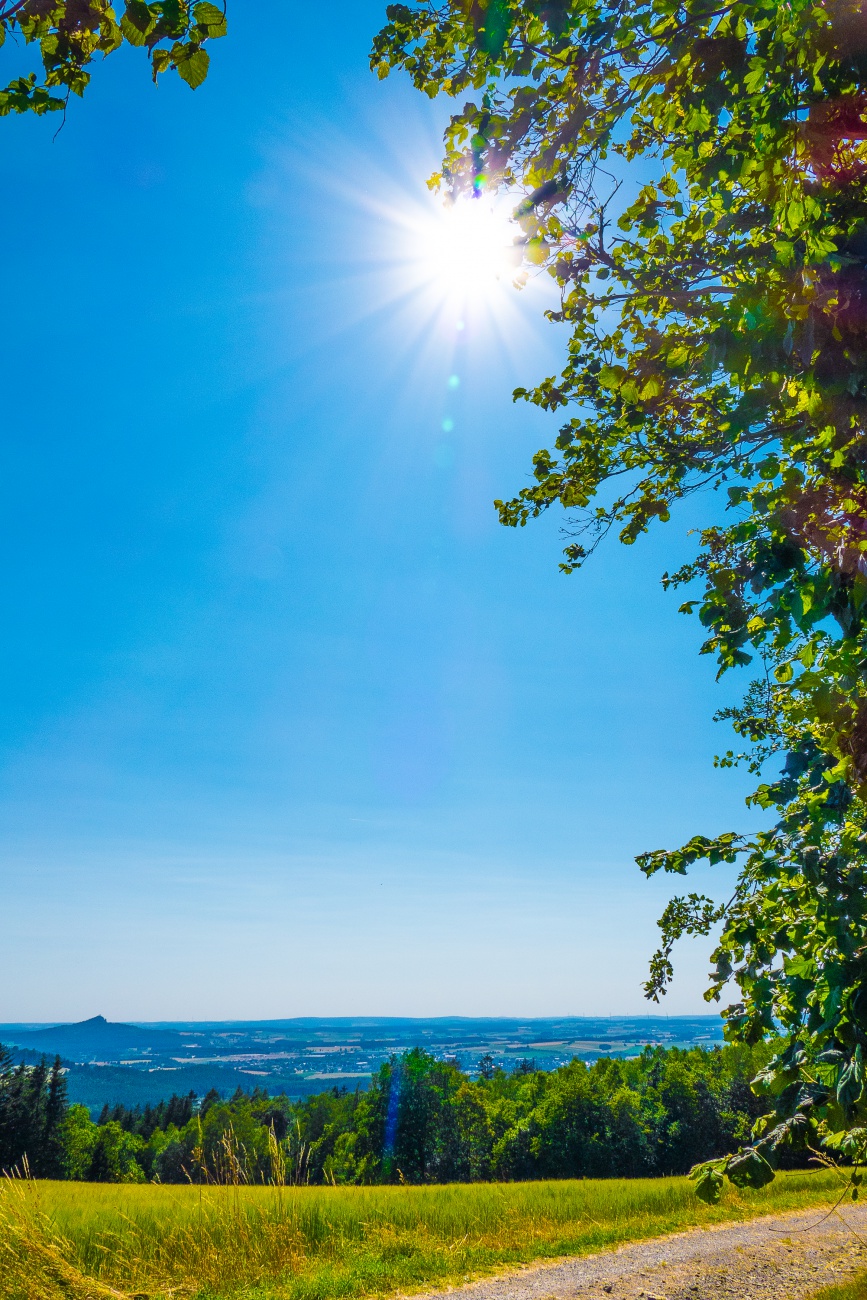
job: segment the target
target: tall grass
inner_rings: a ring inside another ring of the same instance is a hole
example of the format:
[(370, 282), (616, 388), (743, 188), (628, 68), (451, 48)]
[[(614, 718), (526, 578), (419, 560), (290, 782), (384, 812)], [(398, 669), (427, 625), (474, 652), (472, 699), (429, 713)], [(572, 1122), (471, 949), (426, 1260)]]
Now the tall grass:
[(112, 1295), (278, 1297), (282, 1300), (331, 1300), (434, 1286), (536, 1259), (587, 1252), (626, 1241), (762, 1213), (829, 1203), (838, 1186), (832, 1173), (780, 1175), (769, 1188), (753, 1193), (728, 1190), (720, 1206), (704, 1207), (685, 1178), (367, 1188), (119, 1185), (70, 1183), (9, 1184), (0, 1196), (0, 1297), (4, 1300), (105, 1300)]
[(118, 1295), (115, 1291), (86, 1274), (71, 1261), (75, 1251), (72, 1244), (60, 1236), (50, 1219), (41, 1209), (31, 1181), (4, 1179), (0, 1207), (0, 1296), (14, 1300), (56, 1300), (61, 1296), (68, 1300), (99, 1300)]
[(867, 1300), (867, 1273), (861, 1273), (851, 1280), (823, 1289), (817, 1293), (813, 1300)]

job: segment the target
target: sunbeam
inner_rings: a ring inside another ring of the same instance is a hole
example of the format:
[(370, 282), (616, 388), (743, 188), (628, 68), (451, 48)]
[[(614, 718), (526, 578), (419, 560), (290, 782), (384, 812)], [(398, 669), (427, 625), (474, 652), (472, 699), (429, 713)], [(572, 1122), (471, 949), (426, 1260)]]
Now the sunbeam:
[(410, 233), (415, 236), (415, 250), (408, 250), (410, 260), (416, 264), (419, 279), (431, 293), (456, 303), (491, 301), (505, 288), (511, 288), (521, 262), (520, 231), (511, 214), (512, 204), (502, 198), (475, 197), (461, 199), (424, 211), (410, 227)]

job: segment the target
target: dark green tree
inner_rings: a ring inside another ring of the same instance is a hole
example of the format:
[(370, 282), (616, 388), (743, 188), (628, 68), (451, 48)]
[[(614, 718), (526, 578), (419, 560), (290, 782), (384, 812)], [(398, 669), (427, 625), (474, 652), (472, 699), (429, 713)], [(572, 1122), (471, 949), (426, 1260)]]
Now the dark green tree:
[(557, 503), (569, 513), (564, 570), (573, 572), (612, 529), (628, 545), (696, 491), (715, 492), (716, 520), (704, 530), (694, 561), (663, 581), (700, 587), (681, 608), (697, 610), (721, 672), (753, 663), (758, 672), (740, 707), (724, 711), (747, 750), (722, 756), (722, 766), (744, 760), (760, 779), (751, 801), (775, 815), (774, 825), (758, 835), (695, 836), (682, 850), (650, 852), (639, 859), (643, 871), (683, 874), (698, 860), (739, 864), (735, 895), (725, 906), (693, 893), (673, 899), (661, 921), (663, 941), (646, 988), (652, 998), (665, 992), (675, 940), (722, 925), (709, 997), (737, 990), (725, 1012), (727, 1036), (749, 1045), (783, 1030), (783, 1047), (755, 1084), (767, 1100), (751, 1146), (699, 1175), (702, 1195), (716, 1196), (724, 1169), (736, 1183), (770, 1180), (782, 1143), (823, 1145), (867, 1161), (867, 622), (867, 16), (856, 0), (606, 0), (417, 0), (390, 6), (371, 60), (381, 77), (401, 67), (428, 96), (446, 91), (464, 105), (450, 120), (441, 182), (455, 198), (497, 186), (518, 193), (519, 245), (530, 263), (549, 267), (561, 294), (550, 317), (568, 330), (568, 358), (560, 374), (515, 394), (562, 418), (553, 447), (535, 454), (533, 483), (497, 506), (503, 523), (518, 527)]
[(53, 1178), (62, 1178), (64, 1164), (64, 1149), (63, 1145), (64, 1123), (68, 1108), (66, 1077), (62, 1065), (61, 1058), (56, 1056), (48, 1077), (45, 1101), (45, 1123), (39, 1173), (44, 1177)]
[(480, 1079), (489, 1080), (495, 1075), (496, 1068), (493, 1056), (489, 1052), (479, 1058), (478, 1069)]
[(43, 1177), (62, 1177), (64, 1162), (64, 1123), (67, 1111), (66, 1084), (60, 1058), (49, 1068), (44, 1058), (35, 1066), (20, 1065), (13, 1067), (10, 1053), (0, 1046), (0, 1171), (27, 1168), (32, 1175)]
[(371, 1171), (377, 1181), (436, 1182), (458, 1178), (458, 1124), (453, 1101), (463, 1083), (463, 1076), (453, 1063), (438, 1060), (420, 1048), (413, 1048), (402, 1056), (394, 1057), (380, 1068), (365, 1099), (364, 1140), (359, 1155), (369, 1154)]
[(23, 49), (20, 57), (26, 68), (0, 91), (0, 115), (28, 112), (43, 113), (65, 109), (71, 93), (82, 96), (91, 78), (90, 68), (97, 56), (107, 57), (125, 44), (144, 48), (154, 81), (165, 71), (174, 70), (194, 90), (205, 80), (210, 62), (206, 44), (226, 33), (226, 3), (214, 4), (204, 0), (188, 4), (187, 0), (126, 0), (120, 15), (104, 0), (0, 0), (0, 46), (9, 37), (23, 45), (37, 48), (42, 67), (41, 74), (28, 67)]
[(87, 1181), (98, 1182), (123, 1182), (144, 1181), (144, 1175), (137, 1158), (142, 1146), (141, 1139), (125, 1131), (117, 1120), (112, 1119), (98, 1128), (87, 1174)]
[(200, 1114), (203, 1119), (211, 1106), (217, 1103), (221, 1100), (220, 1094), (217, 1089), (211, 1088), (205, 1095), (202, 1100), (200, 1107)]

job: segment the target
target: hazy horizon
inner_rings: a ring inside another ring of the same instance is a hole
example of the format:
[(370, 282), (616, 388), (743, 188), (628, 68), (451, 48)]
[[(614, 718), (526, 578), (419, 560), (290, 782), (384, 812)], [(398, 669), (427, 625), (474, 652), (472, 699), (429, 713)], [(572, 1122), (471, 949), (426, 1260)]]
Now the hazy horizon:
[[(359, 1015), (329, 1016), (302, 1016), (259, 1019), (191, 1020), (187, 1019), (150, 1021), (122, 1019), (113, 1023), (152, 1028), (172, 1028), (192, 1025), (249, 1028), (277, 1028), (294, 1025), (344, 1024), (348, 1027), (354, 1025), (377, 1024), (477, 1022), (517, 1022), (528, 1024), (556, 1021), (594, 1022), (608, 1020), (657, 1020), (661, 1022), (707, 1020), (715, 1023), (719, 1018), (715, 1013), (672, 1015), (657, 1011), (628, 1014), (585, 1015), (555, 1014), (522, 1017), (505, 1015), (497, 1016), (440, 1015), (431, 1017)], [(3, 1030), (62, 1026), (84, 1024), (101, 1017), (101, 1012), (74, 1022), (52, 1019), (41, 1021), (0, 1021), (0, 1036)]]

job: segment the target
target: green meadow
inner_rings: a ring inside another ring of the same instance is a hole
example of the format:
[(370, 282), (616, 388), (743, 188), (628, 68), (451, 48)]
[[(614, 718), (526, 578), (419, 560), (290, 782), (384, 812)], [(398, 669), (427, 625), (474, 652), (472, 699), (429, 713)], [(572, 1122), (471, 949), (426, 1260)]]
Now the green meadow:
[(824, 1289), (815, 1296), (813, 1300), (867, 1300), (867, 1274), (862, 1273), (850, 1281)]
[(688, 1179), (572, 1180), (524, 1183), (423, 1186), (333, 1187), (171, 1186), (9, 1181), (0, 1195), (0, 1298), (6, 1300), (103, 1300), (113, 1293), (141, 1297), (274, 1297), (283, 1300), (328, 1300), (437, 1287), (540, 1259), (591, 1252), (621, 1243), (700, 1226), (803, 1207), (829, 1205), (838, 1193), (839, 1179), (829, 1172), (781, 1174), (768, 1188), (753, 1192), (727, 1187), (720, 1205), (709, 1207), (698, 1201)]

